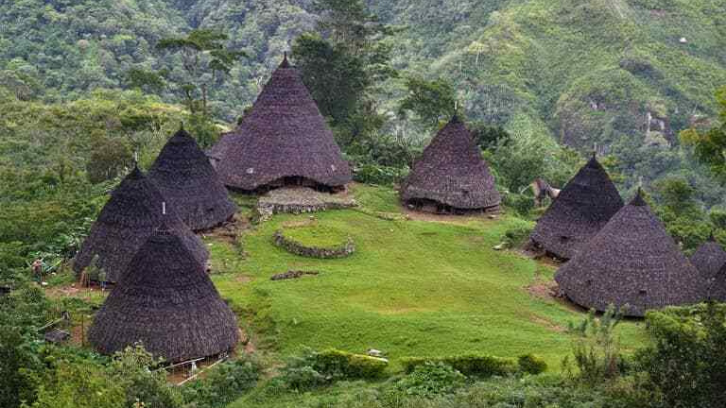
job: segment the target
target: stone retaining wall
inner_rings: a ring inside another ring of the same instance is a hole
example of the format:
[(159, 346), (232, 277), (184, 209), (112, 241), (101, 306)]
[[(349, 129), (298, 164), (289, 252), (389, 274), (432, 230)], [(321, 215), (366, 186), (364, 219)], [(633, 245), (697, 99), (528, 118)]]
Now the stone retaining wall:
[(274, 235), (273, 238), (275, 245), (293, 254), (305, 257), (324, 259), (329, 259), (344, 258), (353, 254), (356, 249), (353, 241), (349, 236), (346, 243), (338, 247), (328, 248), (308, 247), (292, 239), (285, 237), (281, 230), (277, 230)]

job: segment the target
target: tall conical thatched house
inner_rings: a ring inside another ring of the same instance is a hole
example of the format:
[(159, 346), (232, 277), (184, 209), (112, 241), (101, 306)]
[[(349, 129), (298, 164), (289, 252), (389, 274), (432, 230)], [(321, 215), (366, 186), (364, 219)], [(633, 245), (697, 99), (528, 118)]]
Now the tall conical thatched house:
[(217, 226), (230, 219), (236, 211), (236, 206), (229, 198), (226, 188), (209, 162), (209, 160), (193, 138), (181, 128), (164, 146), (148, 174), (149, 178), (156, 183), (163, 195), (171, 204), (183, 221), (194, 231), (204, 230)]
[(595, 235), (623, 206), (623, 202), (617, 190), (604, 169), (594, 155), (588, 162), (563, 189), (544, 214), (539, 220), (531, 236), (532, 243), (560, 259), (570, 259), (577, 253), (577, 249)]
[(620, 308), (628, 304), (627, 316), (643, 316), (648, 309), (658, 309), (666, 306), (698, 303), (705, 299), (706, 287), (704, 279), (680, 251), (678, 247), (638, 192), (632, 202), (623, 208), (567, 263), (558, 270), (555, 278), (562, 292), (575, 303), (604, 312), (611, 303)]
[(326, 190), (337, 190), (349, 183), (352, 177), (348, 163), (343, 160), (341, 152), (316, 104), (305, 86), (297, 69), (290, 65), (286, 57), (257, 98), (250, 112), (245, 115), (237, 129), (223, 137), (209, 152), (210, 158), (225, 185), (247, 191), (262, 191), (286, 185), (303, 185)]
[(151, 353), (170, 362), (176, 362), (217, 355), (233, 350), (238, 341), (238, 328), (235, 315), (221, 298), (202, 265), (198, 261), (188, 243), (178, 231), (165, 224), (150, 236), (130, 263), (128, 268), (95, 317), (87, 338), (100, 353), (111, 354), (139, 342)]
[[(95, 222), (74, 261), (74, 270), (79, 273), (88, 266), (95, 255), (99, 255), (99, 266), (103, 267), (109, 281), (116, 282), (140, 247), (161, 224), (163, 219), (167, 217), (170, 227), (178, 231), (187, 243), (199, 265), (205, 265), (208, 257), (208, 253), (203, 243), (179, 218), (173, 206), (166, 202), (156, 185), (136, 167), (120, 184), (114, 191)], [(162, 215), (165, 209), (167, 216)]]
[(415, 162), (411, 173), (401, 186), (401, 198), (404, 203), (421, 210), (440, 212), (453, 212), (479, 210), (489, 211), (498, 209), (501, 201), (500, 195), (496, 189), (495, 181), (486, 163), (481, 156), (481, 152), (464, 123), (455, 116), (446, 126), (441, 129), (424, 151), (422, 157)]

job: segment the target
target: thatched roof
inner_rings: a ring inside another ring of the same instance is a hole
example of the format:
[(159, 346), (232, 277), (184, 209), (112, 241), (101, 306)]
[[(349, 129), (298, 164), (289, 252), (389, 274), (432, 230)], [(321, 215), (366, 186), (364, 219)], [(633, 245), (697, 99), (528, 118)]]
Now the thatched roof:
[(236, 211), (236, 206), (230, 199), (226, 189), (204, 153), (195, 141), (184, 129), (180, 129), (165, 145), (148, 173), (148, 177), (157, 184), (163, 195), (169, 201), (183, 221), (194, 231), (205, 230), (216, 226), (226, 221), (233, 216)]
[(711, 300), (726, 303), (726, 264), (724, 267), (709, 280), (708, 297)]
[(690, 259), (693, 265), (702, 275), (707, 280), (713, 279), (726, 264), (726, 252), (712, 235), (708, 241), (704, 242), (693, 254)]
[[(202, 241), (182, 222), (173, 206), (165, 200), (156, 185), (136, 167), (120, 184), (114, 191), (95, 222), (74, 261), (74, 269), (78, 274), (89, 265), (95, 255), (99, 255), (99, 262), (106, 272), (108, 281), (116, 282), (134, 255), (155, 229), (160, 226), (164, 218), (168, 218), (169, 225), (180, 233), (188, 244), (195, 258), (200, 265), (205, 265), (208, 257), (208, 253)], [(162, 216), (162, 207), (166, 207), (167, 217)]]
[(141, 247), (95, 317), (87, 338), (100, 353), (111, 354), (139, 342), (151, 353), (171, 363), (216, 355), (233, 350), (238, 342), (238, 328), (235, 315), (220, 297), (204, 268), (197, 260), (187, 242), (177, 231), (164, 224)]
[(617, 190), (604, 169), (593, 155), (586, 165), (569, 181), (538, 222), (531, 236), (533, 242), (548, 252), (562, 259), (570, 259), (577, 253), (577, 249), (595, 235), (623, 206), (623, 202)]
[(643, 316), (647, 309), (657, 309), (671, 305), (681, 305), (697, 303), (706, 298), (706, 282), (680, 251), (678, 247), (638, 192), (632, 202), (623, 208), (567, 263), (558, 270), (555, 278), (563, 292), (574, 302), (585, 307), (603, 311), (611, 304), (620, 307), (628, 305), (627, 316)]
[(246, 114), (236, 130), (224, 136), (208, 153), (225, 186), (252, 191), (286, 178), (298, 178), (310, 180), (320, 185), (331, 187), (340, 187), (350, 182), (352, 178), (348, 163), (343, 160), (341, 151), (310, 93), (305, 86), (297, 69), (291, 66), (286, 57), (261, 92), (250, 112)]
[(496, 189), (495, 182), (486, 162), (482, 158), (480, 149), (475, 143), (470, 132), (455, 115), (450, 122), (438, 133), (424, 151), (422, 155), (414, 164), (411, 173), (401, 186), (401, 197), (404, 202), (415, 200), (427, 200), (462, 210), (486, 209), (498, 207), (501, 201), (500, 195)]

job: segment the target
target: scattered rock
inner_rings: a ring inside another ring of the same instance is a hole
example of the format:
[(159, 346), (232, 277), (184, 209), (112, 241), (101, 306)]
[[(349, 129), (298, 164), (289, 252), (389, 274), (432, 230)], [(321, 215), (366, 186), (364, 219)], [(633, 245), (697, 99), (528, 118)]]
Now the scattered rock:
[(372, 349), (367, 350), (367, 355), (371, 357), (382, 358), (386, 357), (385, 356), (383, 352), (379, 350), (370, 348)]
[(319, 275), (319, 272), (311, 271), (287, 271), (289, 272), (273, 275), (270, 280), (276, 281), (281, 280), (296, 279), (300, 278), (304, 276), (315, 276)]

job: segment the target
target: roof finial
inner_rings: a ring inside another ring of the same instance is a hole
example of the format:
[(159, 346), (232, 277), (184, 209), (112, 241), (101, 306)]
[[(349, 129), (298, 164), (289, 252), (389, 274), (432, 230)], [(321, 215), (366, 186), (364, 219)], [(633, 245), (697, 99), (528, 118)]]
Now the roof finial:
[(458, 113), (458, 100), (455, 100), (454, 103), (454, 111), (451, 120), (452, 123), (456, 123), (460, 122), (460, 119)]
[(597, 158), (597, 151), (598, 153), (597, 146), (597, 142), (595, 142), (593, 148), (592, 154), (592, 158), (595, 159)]
[(179, 128), (180, 132), (181, 132), (185, 131), (184, 126), (184, 122), (182, 119), (180, 122), (180, 130)]
[(642, 187), (639, 186), (638, 188), (635, 196), (631, 202), (630, 205), (635, 206), (644, 206), (647, 204), (646, 203), (643, 197), (643, 192)]
[(290, 64), (288, 58), (288, 52), (286, 51), (284, 51), (284, 57), (282, 62), (280, 66), (282, 68), (289, 68), (290, 66)]
[(134, 151), (133, 159), (134, 161), (134, 166), (137, 170), (138, 168), (139, 158), (138, 153), (138, 149)]

